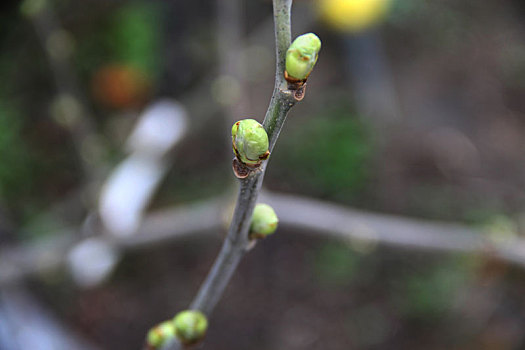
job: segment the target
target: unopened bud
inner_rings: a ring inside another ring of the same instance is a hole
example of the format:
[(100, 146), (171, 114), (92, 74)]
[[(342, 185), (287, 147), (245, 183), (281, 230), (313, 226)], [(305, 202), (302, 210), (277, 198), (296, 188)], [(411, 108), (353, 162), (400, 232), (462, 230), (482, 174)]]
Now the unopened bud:
[(260, 166), (263, 160), (267, 159), (270, 153), (268, 149), (269, 145), (268, 136), (263, 126), (253, 119), (245, 119), (235, 123), (232, 128), (232, 142), (233, 150), (238, 160), (245, 165), (254, 168)]
[(252, 216), (252, 220), (250, 228), (250, 236), (254, 238), (263, 238), (275, 232), (278, 224), (278, 218), (275, 212), (272, 207), (266, 204), (257, 204), (253, 212)]
[(208, 323), (207, 319), (205, 315), (199, 311), (195, 310), (186, 310), (181, 312), (180, 312), (174, 317), (173, 321), (175, 329), (175, 334), (180, 341), (184, 344), (193, 344), (203, 339), (206, 333), (207, 329)]
[(321, 42), (317, 35), (311, 33), (307, 33), (296, 38), (289, 47), (286, 54), (286, 73), (287, 77), (297, 80), (304, 80), (308, 78), (318, 59), (318, 54), (321, 48)]
[(175, 335), (175, 328), (174, 324), (172, 320), (168, 320), (161, 323), (156, 326), (149, 331), (147, 335), (147, 343), (149, 347), (153, 349), (157, 349), (168, 342), (169, 340), (174, 339)]

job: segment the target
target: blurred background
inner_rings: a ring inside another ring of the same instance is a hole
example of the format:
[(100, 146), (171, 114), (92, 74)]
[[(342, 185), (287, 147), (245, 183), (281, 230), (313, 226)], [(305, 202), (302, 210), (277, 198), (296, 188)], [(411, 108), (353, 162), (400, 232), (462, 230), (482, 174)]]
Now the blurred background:
[[(525, 159), (525, 4), (519, 0), (482, 1), (470, 0), (295, 0), (292, 13), (292, 37), (314, 31), (324, 43), (303, 101), (293, 108), (271, 158), (265, 181), (267, 201), (275, 201), (282, 224), (275, 235), (260, 243), (246, 256), (213, 316), (204, 349), (525, 349)], [(148, 328), (186, 308), (208, 271), (220, 247), (237, 189), (231, 170), (230, 124), (246, 116), (262, 121), (273, 89), (275, 62), (271, 0), (215, 0), (199, 1), (7, 0), (0, 7), (0, 350), (140, 349)], [(322, 207), (328, 215), (315, 215)]]

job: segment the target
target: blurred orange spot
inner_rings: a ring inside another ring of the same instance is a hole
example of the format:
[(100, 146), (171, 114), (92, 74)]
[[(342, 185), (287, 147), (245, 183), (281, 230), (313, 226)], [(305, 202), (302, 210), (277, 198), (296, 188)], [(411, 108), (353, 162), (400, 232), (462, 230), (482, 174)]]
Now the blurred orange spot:
[(113, 64), (104, 66), (97, 71), (94, 76), (92, 82), (92, 91), (95, 98), (98, 102), (108, 107), (119, 109), (124, 109), (140, 107), (145, 103), (150, 93), (151, 87), (151, 83), (148, 77), (136, 68), (122, 64)]

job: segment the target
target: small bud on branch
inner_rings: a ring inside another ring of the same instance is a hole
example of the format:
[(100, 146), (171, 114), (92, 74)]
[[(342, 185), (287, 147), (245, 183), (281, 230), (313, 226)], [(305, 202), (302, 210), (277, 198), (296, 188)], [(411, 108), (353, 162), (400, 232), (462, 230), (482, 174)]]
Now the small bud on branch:
[(147, 335), (147, 343), (148, 349), (159, 349), (163, 345), (175, 337), (175, 327), (172, 320), (168, 320), (161, 323), (156, 326), (149, 331)]
[(317, 35), (311, 33), (307, 33), (296, 38), (289, 47), (286, 53), (286, 74), (287, 80), (304, 81), (308, 78), (317, 61), (319, 52), (321, 48), (321, 42)]
[(257, 204), (253, 211), (251, 224), (250, 229), (250, 238), (264, 238), (269, 235), (274, 233), (277, 227), (278, 223), (278, 218), (275, 212), (272, 207), (266, 204)]
[(251, 168), (256, 168), (260, 166), (262, 162), (267, 159), (270, 153), (268, 149), (269, 145), (268, 136), (263, 126), (253, 119), (245, 119), (235, 123), (232, 128), (232, 142), (233, 150), (239, 162)]
[(206, 333), (207, 329), (208, 323), (207, 319), (205, 315), (199, 311), (195, 310), (187, 310), (180, 312), (174, 317), (173, 321), (175, 329), (175, 334), (181, 343), (188, 345), (194, 344), (198, 342), (203, 339)]

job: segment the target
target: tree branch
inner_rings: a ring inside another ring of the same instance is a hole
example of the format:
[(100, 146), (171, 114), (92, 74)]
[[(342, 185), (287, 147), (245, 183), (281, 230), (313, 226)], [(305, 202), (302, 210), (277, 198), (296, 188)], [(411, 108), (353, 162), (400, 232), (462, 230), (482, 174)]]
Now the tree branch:
[(516, 236), (504, 241), (495, 241), (481, 230), (454, 223), (447, 223), (360, 211), (332, 203), (304, 197), (273, 193), (263, 193), (261, 197), (264, 201), (272, 206), (279, 214), (280, 226), (288, 226), (297, 229), (304, 233), (319, 234), (348, 242), (365, 242), (414, 250), (423, 250), (439, 252), (481, 254), (494, 257), (523, 268), (525, 267), (525, 240)]
[[(207, 315), (211, 313), (229, 281), (240, 260), (247, 250), (250, 243), (248, 232), (251, 220), (251, 216), (263, 180), (266, 162), (260, 170), (247, 178), (240, 180), (240, 188), (234, 213), (227, 237), (216, 261), (194, 300), (190, 305), (190, 309), (198, 309)], [(274, 11), (276, 42), (276, 80), (274, 92), (263, 124), (268, 134), (270, 145), (269, 149), (272, 151), (287, 114), (294, 103), (290, 93), (281, 89), (284, 83), (283, 73), (284, 69), (284, 62), (286, 50), (290, 43), (290, 20), (291, 0), (274, 0)]]
[[(297, 230), (302, 234), (326, 238), (330, 238), (352, 243), (362, 241), (380, 245), (416, 251), (424, 250), (431, 252), (478, 254), (496, 258), (525, 269), (525, 239), (517, 237), (511, 238), (505, 242), (495, 242), (480, 230), (459, 224), (424, 220), (362, 211), (327, 202), (300, 196), (263, 192), (260, 196), (261, 200), (271, 205), (279, 214), (279, 227)], [(221, 196), (201, 203), (184, 205), (151, 213), (144, 219), (138, 234), (125, 238), (103, 237), (118, 249), (125, 251), (144, 249), (179, 240), (194, 238), (198, 235), (205, 235), (218, 238), (217, 227), (221, 227), (224, 208), (228, 198)], [(0, 287), (11, 284), (33, 275), (60, 267), (65, 263), (68, 252), (79, 240), (75, 234), (78, 230), (63, 231), (50, 240), (14, 247), (5, 247), (0, 250)]]
[[(241, 259), (248, 250), (250, 243), (248, 235), (251, 217), (264, 176), (267, 163), (266, 161), (258, 171), (252, 172), (246, 179), (240, 179), (240, 188), (234, 213), (227, 236), (217, 258), (210, 271), (189, 308), (199, 310), (209, 317), (236, 269)], [(263, 124), (268, 135), (269, 143), (269, 151), (272, 152), (288, 112), (295, 103), (292, 93), (286, 89), (284, 74), (286, 51), (290, 44), (291, 38), (291, 10), (292, 0), (273, 0), (273, 10), (276, 46), (276, 63), (275, 86)], [(179, 349), (181, 345), (176, 342), (171, 349)]]

